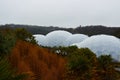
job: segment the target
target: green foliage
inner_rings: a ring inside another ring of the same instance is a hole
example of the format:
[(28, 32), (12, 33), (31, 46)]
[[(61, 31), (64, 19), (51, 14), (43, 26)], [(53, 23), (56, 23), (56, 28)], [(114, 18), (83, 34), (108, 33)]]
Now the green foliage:
[(16, 74), (16, 73), (12, 68), (8, 61), (7, 57), (10, 52), (14, 46), (16, 42), (16, 37), (14, 31), (10, 29), (3, 29), (5, 30), (0, 30), (0, 80), (23, 80), (29, 76), (26, 74)]
[(113, 67), (112, 63), (113, 65), (112, 60), (113, 60), (110, 55), (103, 55), (99, 57), (98, 56), (98, 61), (100, 65), (100, 68), (107, 69), (109, 69), (111, 67)]
[(9, 63), (7, 59), (5, 58), (1, 58), (0, 61), (0, 80), (23, 80), (29, 76), (26, 74), (18, 74), (18, 76), (12, 68), (11, 68)]
[[(75, 67), (73, 69), (75, 69), (76, 67), (78, 67), (78, 66), (83, 66), (87, 64), (90, 64), (91, 67), (92, 65), (95, 61), (96, 60), (96, 55), (87, 48), (82, 48), (75, 51), (72, 53), (68, 55), (68, 63), (73, 64), (73, 65), (70, 65)], [(71, 68), (72, 69), (72, 68)], [(79, 69), (80, 69), (80, 68)]]
[(17, 39), (20, 40), (26, 41), (34, 44), (38, 44), (37, 43), (35, 39), (32, 35), (32, 34), (27, 31), (27, 30), (23, 28), (19, 28), (15, 30), (15, 34)]
[(14, 35), (12, 35), (14, 34), (8, 31), (6, 32), (0, 32), (0, 56), (3, 55), (8, 54), (12, 48), (15, 44), (16, 40)]
[(113, 60), (110, 55), (101, 55), (103, 56), (98, 57), (99, 69), (99, 74), (101, 74), (101, 79), (104, 80), (116, 80), (120, 78), (120, 74), (118, 73), (119, 72), (115, 70), (115, 64), (114, 66), (115, 61), (114, 63)]
[[(113, 60), (110, 55), (103, 55), (99, 57), (96, 57), (96, 56), (92, 51), (87, 48), (83, 48), (79, 49), (78, 48), (74, 50), (72, 50), (68, 48), (69, 55), (68, 53), (67, 58), (67, 73), (66, 71), (67, 79), (70, 80), (116, 80), (120, 78), (120, 72), (115, 70), (116, 67), (115, 67), (117, 64), (114, 65), (115, 61), (114, 63)], [(69, 50), (71, 51), (73, 52), (69, 52)]]
[(67, 65), (68, 72), (67, 75), (70, 75), (68, 79), (73, 80), (69, 78), (73, 77), (72, 78), (74, 77), (74, 80), (85, 80), (93, 78), (92, 77), (92, 73), (91, 73), (93, 69), (96, 62), (96, 58), (97, 59), (95, 54), (92, 52), (87, 48), (84, 48), (80, 49), (76, 49), (75, 51), (73, 50), (67, 57), (68, 62)]
[(76, 53), (74, 55), (69, 58), (68, 67), (71, 71), (72, 70), (76, 72), (77, 70), (77, 72), (80, 71), (82, 72), (88, 70), (89, 69), (89, 65), (87, 64), (90, 64), (88, 60), (87, 61), (86, 57), (83, 56)]
[(31, 34), (24, 29), (25, 28), (13, 30), (11, 29), (5, 28), (7, 29), (0, 30), (0, 56), (3, 56), (9, 53), (10, 53), (10, 51), (13, 47), (15, 44), (17, 40), (23, 40), (31, 43), (36, 44), (36, 41), (32, 35), (33, 34)]

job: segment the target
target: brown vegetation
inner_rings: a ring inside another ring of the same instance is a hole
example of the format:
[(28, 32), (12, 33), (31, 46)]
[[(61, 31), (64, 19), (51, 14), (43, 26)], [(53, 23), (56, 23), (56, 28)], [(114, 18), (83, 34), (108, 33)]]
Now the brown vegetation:
[(31, 75), (29, 79), (26, 80), (62, 80), (65, 69), (65, 60), (61, 57), (57, 55), (52, 53), (48, 50), (43, 48), (38, 47), (40, 46), (34, 45), (33, 44), (23, 41), (17, 41), (17, 42), (11, 53), (9, 58), (11, 63), (13, 67), (17, 70), (18, 74), (21, 73), (27, 73)]

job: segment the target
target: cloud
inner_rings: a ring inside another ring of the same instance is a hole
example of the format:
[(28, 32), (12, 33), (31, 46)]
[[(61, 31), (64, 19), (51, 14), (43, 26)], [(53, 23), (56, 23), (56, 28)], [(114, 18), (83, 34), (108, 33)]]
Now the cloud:
[(120, 4), (119, 6), (120, 1), (118, 0), (68, 0), (70, 1), (66, 0), (0, 0), (0, 18), (1, 16), (0, 24), (12, 23), (27, 24), (44, 25), (48, 26), (53, 25), (53, 26), (70, 27), (76, 27), (80, 25), (89, 25), (99, 24), (115, 26), (119, 26), (120, 16)]

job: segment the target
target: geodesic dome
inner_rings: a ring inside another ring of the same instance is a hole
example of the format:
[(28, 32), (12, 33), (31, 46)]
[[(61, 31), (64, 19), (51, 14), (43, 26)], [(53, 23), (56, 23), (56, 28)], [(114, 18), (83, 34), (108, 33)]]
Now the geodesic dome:
[(37, 35), (32, 35), (34, 36), (36, 41), (37, 41), (39, 45), (46, 46), (46, 37), (45, 36), (40, 34), (35, 34)]
[(47, 46), (53, 47), (56, 46), (56, 47), (60, 46), (64, 46), (63, 43), (67, 38), (68, 37), (72, 35), (72, 34), (66, 31), (60, 30), (56, 30), (58, 31), (53, 31), (47, 34), (46, 37), (47, 42)]
[(120, 40), (117, 38), (113, 36), (107, 35), (95, 35), (97, 36), (93, 36), (89, 38), (88, 38), (82, 42), (80, 43), (72, 44), (78, 46), (80, 48), (87, 48), (91, 49), (94, 53), (96, 53), (97, 56), (104, 55), (104, 54), (109, 55), (111, 55), (113, 59), (118, 60), (116, 61), (120, 61)]
[(70, 36), (64, 41), (64, 45), (66, 46), (70, 46), (72, 44), (81, 42), (87, 38), (88, 38), (88, 36), (83, 34), (74, 34)]

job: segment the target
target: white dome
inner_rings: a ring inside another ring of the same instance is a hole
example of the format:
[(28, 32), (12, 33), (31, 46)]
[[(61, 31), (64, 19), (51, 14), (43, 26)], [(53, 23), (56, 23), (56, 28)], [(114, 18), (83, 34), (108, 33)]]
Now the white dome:
[(53, 47), (56, 46), (56, 47), (60, 46), (64, 46), (63, 43), (67, 38), (68, 37), (72, 35), (72, 34), (66, 31), (60, 30), (56, 30), (58, 31), (53, 31), (47, 34), (46, 37), (47, 42), (47, 46)]
[(81, 42), (87, 38), (88, 38), (88, 36), (83, 34), (74, 34), (70, 36), (65, 40), (64, 45), (66, 46), (70, 46), (72, 44)]
[(91, 49), (94, 53), (96, 53), (97, 56), (99, 56), (103, 54), (108, 54), (109, 56), (109, 53), (112, 57), (113, 58), (118, 61), (120, 61), (120, 40), (117, 38), (113, 36), (103, 35), (95, 35), (97, 36), (93, 36), (89, 38), (88, 38), (82, 42), (80, 43), (72, 44), (78, 46), (80, 48), (87, 48)]
[(40, 34), (35, 34), (37, 35), (32, 35), (34, 36), (36, 41), (37, 41), (39, 45), (46, 46), (46, 37), (45, 36)]

